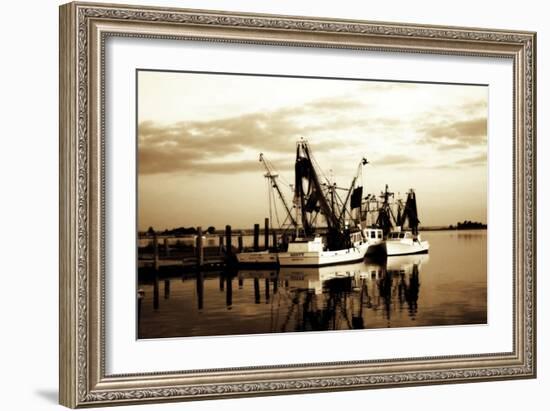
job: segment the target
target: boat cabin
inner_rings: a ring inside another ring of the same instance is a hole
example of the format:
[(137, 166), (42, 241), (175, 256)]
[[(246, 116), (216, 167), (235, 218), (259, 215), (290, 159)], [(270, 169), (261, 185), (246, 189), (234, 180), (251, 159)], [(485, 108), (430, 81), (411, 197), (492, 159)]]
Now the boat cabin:
[(380, 229), (371, 228), (367, 228), (363, 230), (363, 234), (366, 239), (369, 240), (379, 239), (382, 240), (383, 236), (383, 231)]
[(313, 239), (309, 238), (297, 238), (293, 241), (288, 244), (288, 253), (321, 252), (324, 250), (324, 245), (321, 237), (318, 236)]
[(410, 239), (414, 239), (414, 237), (410, 231), (392, 231), (394, 232), (390, 232), (387, 236), (387, 240), (397, 240)]

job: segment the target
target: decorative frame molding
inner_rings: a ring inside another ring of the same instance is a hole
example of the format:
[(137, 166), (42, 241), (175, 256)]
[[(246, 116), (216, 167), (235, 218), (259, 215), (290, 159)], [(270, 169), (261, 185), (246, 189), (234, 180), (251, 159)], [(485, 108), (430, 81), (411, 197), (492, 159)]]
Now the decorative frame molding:
[[(519, 378), (534, 378), (536, 374), (536, 127), (536, 33), (526, 32), (324, 19), (299, 17), (82, 3), (70, 3), (60, 7), (60, 403), (69, 407), (96, 406), (158, 401), (207, 399), (228, 397), (464, 382)], [(104, 44), (108, 36), (120, 36), (295, 46), (361, 49), (414, 53), (487, 56), (513, 59), (514, 65), (514, 304), (514, 352), (476, 355), (246, 368), (132, 375), (106, 375), (104, 364), (104, 162)]]

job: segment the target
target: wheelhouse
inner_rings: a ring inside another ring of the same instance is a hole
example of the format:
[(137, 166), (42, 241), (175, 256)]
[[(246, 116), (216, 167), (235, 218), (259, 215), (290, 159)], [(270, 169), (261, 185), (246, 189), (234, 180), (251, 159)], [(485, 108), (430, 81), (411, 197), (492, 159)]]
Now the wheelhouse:
[(409, 231), (400, 231), (398, 232), (390, 232), (387, 237), (388, 240), (394, 240), (411, 239), (413, 238), (412, 233)]

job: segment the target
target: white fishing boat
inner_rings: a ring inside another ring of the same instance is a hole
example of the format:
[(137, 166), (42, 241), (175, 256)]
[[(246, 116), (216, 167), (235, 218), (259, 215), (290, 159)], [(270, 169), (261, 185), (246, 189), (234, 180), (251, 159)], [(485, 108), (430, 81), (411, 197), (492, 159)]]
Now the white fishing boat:
[(399, 230), (390, 232), (387, 236), (384, 245), (387, 256), (394, 256), (416, 254), (423, 254), (429, 252), (429, 241), (423, 241), (420, 234), (414, 234), (410, 231), (401, 231)]
[[(415, 190), (411, 189), (406, 192), (406, 200), (404, 204), (400, 198), (391, 203), (390, 198), (394, 197), (394, 193), (388, 190), (388, 185), (386, 185), (385, 191), (381, 193), (382, 205), (378, 208), (376, 225), (382, 228), (386, 234), (384, 244), (384, 251), (387, 256), (394, 256), (416, 254), (423, 254), (429, 252), (429, 241), (422, 241), (419, 231), (419, 222)], [(392, 206), (397, 209), (392, 210)], [(407, 231), (403, 228), (407, 226)]]
[(382, 250), (383, 244), (382, 230), (378, 229), (366, 229), (351, 234), (350, 237), (352, 247), (334, 250), (328, 250), (320, 236), (310, 239), (298, 238), (289, 243), (287, 252), (283, 252), (279, 253), (279, 264), (282, 266), (320, 266), (351, 263), (351, 262), (362, 261), (367, 254), (373, 254)]
[[(382, 250), (383, 231), (379, 229), (363, 229), (359, 221), (361, 214), (361, 206), (363, 189), (362, 185), (357, 185), (358, 180), (362, 180), (362, 168), (369, 162), (363, 157), (359, 162), (356, 173), (349, 188), (338, 187), (318, 166), (312, 155), (308, 142), (303, 139), (297, 143), (295, 170), (294, 199), (294, 209), (296, 213), (294, 220), (295, 233), (293, 239), (288, 244), (287, 250), (279, 253), (279, 266), (320, 266), (351, 263), (362, 260), (368, 252), (372, 253), (376, 250)], [(340, 197), (336, 189), (346, 193), (344, 198)], [(318, 221), (320, 215), (323, 221)]]

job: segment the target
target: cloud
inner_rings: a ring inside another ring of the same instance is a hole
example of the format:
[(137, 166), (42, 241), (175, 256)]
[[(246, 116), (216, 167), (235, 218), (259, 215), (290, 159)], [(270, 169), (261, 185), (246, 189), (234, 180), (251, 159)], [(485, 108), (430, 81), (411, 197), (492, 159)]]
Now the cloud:
[[(232, 117), (209, 121), (187, 121), (164, 125), (148, 121), (141, 122), (138, 127), (139, 174), (172, 173), (182, 171), (200, 173), (248, 172), (257, 170), (250, 161), (238, 161), (245, 153), (256, 152), (268, 152), (278, 156), (287, 155), (295, 151), (295, 142), (302, 137), (306, 137), (329, 130), (334, 131), (358, 126), (360, 121), (347, 121), (346, 114), (351, 110), (364, 108), (363, 104), (352, 99), (342, 97), (338, 98), (315, 100), (301, 106), (284, 108), (270, 112), (255, 112)], [(316, 153), (330, 151), (334, 145), (333, 141), (321, 141), (315, 145)]]
[(486, 153), (482, 153), (477, 155), (460, 159), (456, 161), (456, 164), (463, 165), (486, 165), (487, 161), (487, 155)]
[(329, 100), (323, 99), (316, 100), (303, 106), (303, 110), (306, 111), (318, 110), (327, 111), (339, 110), (346, 109), (346, 110), (360, 108), (364, 107), (364, 104), (356, 100), (347, 98), (337, 98)]
[[(138, 142), (139, 174), (160, 174), (185, 172), (191, 174), (258, 172), (257, 155), (264, 151), (280, 171), (292, 169), (296, 141), (303, 137), (311, 141), (314, 153), (329, 158), (347, 147), (337, 142), (344, 137), (348, 148), (354, 144), (363, 142), (366, 136), (376, 137), (374, 152), (385, 153), (388, 145), (392, 145), (403, 136), (409, 135), (424, 147), (419, 153), (436, 150), (442, 153), (456, 151), (457, 155), (470, 148), (485, 147), (487, 139), (487, 120), (482, 114), (487, 104), (483, 101), (475, 101), (449, 107), (443, 107), (435, 112), (424, 114), (418, 119), (393, 116), (391, 112), (381, 115), (368, 110), (370, 105), (349, 96), (342, 96), (312, 100), (303, 104), (270, 111), (258, 111), (214, 120), (184, 121), (168, 124), (143, 121), (138, 125)], [(409, 155), (396, 152), (375, 158), (377, 166), (408, 165), (414, 167), (425, 167), (424, 163)], [(383, 88), (398, 90), (401, 86), (382, 84)], [(446, 164), (455, 164), (454, 155)]]
[(409, 82), (389, 81), (381, 81), (379, 80), (365, 85), (360, 88), (368, 93), (379, 92), (385, 92), (409, 90), (414, 89), (421, 85), (418, 83)]
[(478, 116), (487, 117), (487, 99), (483, 99), (481, 100), (477, 100), (464, 103), (460, 107), (460, 111), (468, 115), (473, 116)]
[(443, 120), (437, 123), (430, 123), (422, 125), (418, 130), (421, 137), (421, 142), (429, 144), (435, 144), (437, 149), (441, 150), (463, 148), (474, 146), (478, 146), (486, 144), (487, 140), (487, 119), (483, 117), (465, 120)]
[(397, 154), (389, 154), (376, 159), (374, 164), (377, 166), (384, 166), (405, 165), (409, 165), (417, 163), (417, 159), (407, 155)]

